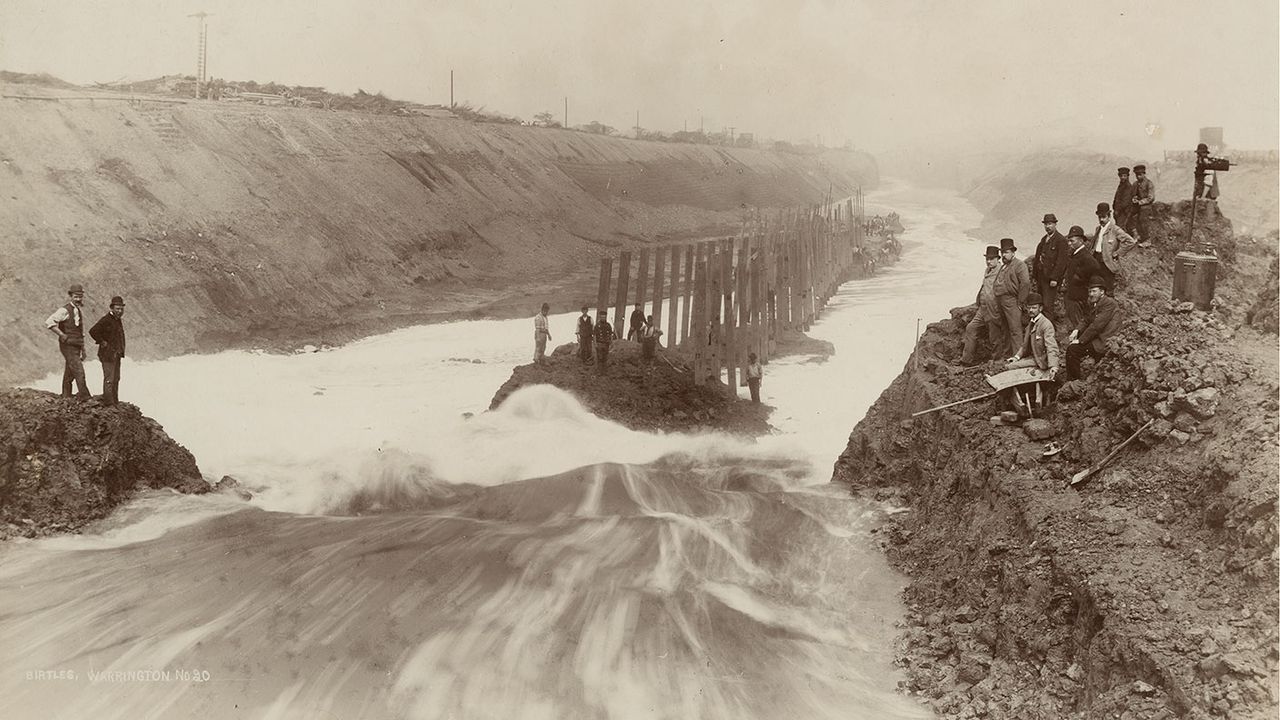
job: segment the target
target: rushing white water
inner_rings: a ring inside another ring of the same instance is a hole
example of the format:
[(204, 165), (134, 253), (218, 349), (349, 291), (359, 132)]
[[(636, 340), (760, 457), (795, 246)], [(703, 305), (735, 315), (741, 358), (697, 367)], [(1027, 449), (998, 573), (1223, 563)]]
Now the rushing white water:
[[(324, 352), (285, 356), (235, 352), (126, 365), (121, 392), (191, 450), (207, 475), (232, 474), (254, 493), (253, 501), (148, 493), (87, 535), (12, 544), (0, 551), (0, 681), (9, 717), (753, 718), (887, 718), (927, 716), (915, 703), (896, 694), (889, 648), (901, 584), (867, 538), (879, 509), (825, 483), (850, 429), (901, 366), (913, 343), (916, 316), (929, 320), (972, 293), (955, 281), (959, 267), (981, 272), (980, 245), (962, 236), (978, 216), (956, 197), (889, 184), (869, 201), (900, 213), (910, 227), (904, 241), (920, 244), (880, 277), (845, 285), (811, 333), (837, 346), (830, 359), (786, 358), (768, 365), (764, 391), (781, 433), (754, 444), (722, 437), (635, 433), (590, 415), (568, 394), (546, 386), (517, 391), (498, 411), (480, 414), (495, 389), (532, 351), (532, 320), (455, 323), (407, 329)], [(571, 340), (575, 312), (552, 317), (554, 342)]]

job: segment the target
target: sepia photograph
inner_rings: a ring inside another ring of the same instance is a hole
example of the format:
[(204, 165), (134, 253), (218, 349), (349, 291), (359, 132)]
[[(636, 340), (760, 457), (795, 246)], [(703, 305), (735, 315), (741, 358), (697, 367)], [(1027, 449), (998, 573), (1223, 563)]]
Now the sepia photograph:
[(499, 0), (0, 0), (0, 717), (11, 720), (1276, 720), (1280, 702), (1280, 9), (1275, 0), (970, 0), (503, 1)]

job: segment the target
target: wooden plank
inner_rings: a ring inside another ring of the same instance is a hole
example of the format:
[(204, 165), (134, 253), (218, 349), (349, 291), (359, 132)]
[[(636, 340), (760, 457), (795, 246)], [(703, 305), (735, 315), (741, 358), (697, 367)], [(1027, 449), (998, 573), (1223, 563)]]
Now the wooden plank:
[(685, 337), (686, 344), (692, 348), (693, 360), (694, 384), (700, 386), (705, 384), (708, 374), (706, 369), (707, 361), (706, 355), (707, 351), (706, 334), (700, 330), (705, 326), (707, 288), (708, 284), (708, 271), (707, 262), (699, 256), (696, 263), (692, 286), (693, 290), (692, 326), (695, 335)]
[(708, 245), (708, 290), (706, 299), (708, 318), (708, 352), (707, 375), (719, 382), (721, 377), (721, 345), (722, 277), (720, 270), (721, 264), (716, 240)]
[[(666, 247), (659, 247), (655, 248), (653, 299), (652, 315), (654, 319), (654, 327), (660, 331), (662, 327), (664, 291), (664, 281), (665, 259), (668, 251)], [(662, 346), (666, 347), (668, 342), (661, 342)]]
[[(692, 325), (694, 318), (686, 316), (681, 319), (684, 326), (682, 337), (687, 338), (696, 338), (701, 333), (705, 341), (705, 328), (706, 318), (703, 319), (704, 326)], [(706, 243), (698, 242), (690, 245), (686, 252), (686, 259), (693, 258), (694, 268), (705, 261)], [(691, 286), (687, 290), (687, 299), (691, 305), (702, 301), (697, 298), (697, 290)], [(705, 285), (701, 291), (704, 296), (706, 292)]]
[[(670, 348), (677, 347), (679, 324), (679, 315), (677, 310), (684, 291), (681, 285), (681, 267), (680, 263), (683, 252), (683, 246), (678, 245), (671, 248), (670, 293), (670, 306), (668, 310), (668, 317), (666, 345)], [(684, 272), (688, 273), (687, 265)]]
[(602, 258), (600, 265), (600, 272), (596, 306), (597, 312), (597, 318), (602, 317), (607, 317), (608, 297), (611, 282), (612, 268), (612, 258)]
[(744, 383), (746, 379), (747, 357), (749, 352), (754, 352), (752, 341), (751, 306), (749, 301), (750, 257), (752, 245), (748, 236), (740, 239), (735, 271), (736, 288), (735, 303), (738, 309), (737, 320), (738, 327), (735, 360), (740, 370), (740, 378)]
[(620, 337), (626, 337), (627, 332), (626, 325), (626, 302), (629, 282), (631, 251), (621, 251), (619, 261), (618, 284), (615, 305), (615, 315), (613, 325), (616, 334)]
[(723, 304), (723, 355), (726, 374), (727, 394), (732, 397), (737, 397), (739, 363), (738, 354), (737, 312), (736, 307), (737, 300), (735, 271), (735, 246), (739, 243), (733, 238), (728, 238), (723, 242), (721, 261)]
[(637, 269), (637, 283), (636, 304), (640, 307), (643, 313), (648, 300), (647, 291), (647, 283), (649, 275), (649, 267), (650, 249), (646, 247), (641, 249), (639, 257), (639, 263)]

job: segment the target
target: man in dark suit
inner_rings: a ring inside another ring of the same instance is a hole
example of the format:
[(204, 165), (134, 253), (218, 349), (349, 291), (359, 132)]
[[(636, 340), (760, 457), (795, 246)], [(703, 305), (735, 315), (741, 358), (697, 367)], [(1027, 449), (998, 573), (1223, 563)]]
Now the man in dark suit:
[(1032, 265), (1032, 280), (1038, 287), (1038, 292), (1043, 301), (1043, 313), (1051, 320), (1056, 320), (1056, 302), (1060, 282), (1066, 267), (1066, 263), (1070, 253), (1066, 239), (1056, 228), (1057, 218), (1053, 213), (1044, 215), (1043, 222), (1045, 233), (1037, 246)]
[(1098, 272), (1098, 264), (1091, 251), (1085, 248), (1086, 242), (1083, 229), (1079, 226), (1071, 226), (1067, 237), (1070, 254), (1067, 261), (1062, 284), (1065, 288), (1065, 308), (1068, 324), (1073, 328), (1079, 328), (1086, 311), (1089, 283)]
[(1084, 357), (1102, 358), (1109, 350), (1108, 342), (1119, 330), (1124, 322), (1116, 300), (1105, 294), (1106, 282), (1100, 277), (1095, 277), (1089, 282), (1088, 295), (1089, 307), (1079, 328), (1071, 333), (1070, 339), (1066, 352), (1067, 379), (1071, 380), (1080, 378), (1080, 366)]
[(1130, 179), (1130, 168), (1121, 166), (1117, 171), (1118, 175), (1118, 183), (1111, 206), (1114, 212), (1115, 222), (1127, 233), (1131, 235), (1135, 232), (1135, 219), (1136, 209), (1133, 202), (1136, 190)]
[(113, 296), (110, 301), (109, 312), (105, 315), (90, 329), (89, 334), (98, 346), (98, 356), (103, 372), (103, 392), (101, 398), (102, 404), (113, 405), (118, 402), (118, 390), (120, 379), (120, 365), (125, 354), (126, 340), (122, 320), (125, 305), (121, 296)]

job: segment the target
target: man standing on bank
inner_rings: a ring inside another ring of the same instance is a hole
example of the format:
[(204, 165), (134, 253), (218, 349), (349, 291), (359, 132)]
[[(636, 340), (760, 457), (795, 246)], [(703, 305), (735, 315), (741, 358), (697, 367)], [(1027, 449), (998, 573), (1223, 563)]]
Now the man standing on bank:
[(592, 352), (594, 328), (592, 320), (589, 314), (589, 306), (584, 304), (581, 308), (581, 316), (577, 319), (576, 333), (579, 351), (579, 358), (582, 363), (587, 364), (592, 363)]
[(1026, 367), (1034, 367), (1048, 372), (1050, 380), (1056, 379), (1059, 363), (1059, 349), (1053, 324), (1042, 312), (1042, 304), (1040, 295), (1032, 292), (1027, 299), (1027, 309), (1030, 321), (1023, 336), (1021, 350), (1007, 360), (1008, 365), (1006, 369), (1014, 369)]
[(1118, 182), (1111, 206), (1113, 208), (1115, 221), (1131, 236), (1134, 232), (1134, 216), (1136, 212), (1136, 208), (1132, 202), (1135, 195), (1135, 188), (1130, 179), (1130, 169), (1126, 167), (1117, 168)]
[(1064, 303), (1068, 325), (1074, 329), (1079, 328), (1086, 309), (1089, 282), (1098, 273), (1098, 264), (1091, 252), (1085, 249), (1086, 242), (1083, 229), (1079, 226), (1071, 226), (1067, 237), (1071, 253), (1068, 260), (1062, 283), (1065, 287), (1065, 298)]
[(120, 366), (125, 353), (126, 340), (122, 320), (125, 305), (121, 296), (113, 296), (110, 302), (109, 311), (90, 329), (89, 334), (98, 345), (98, 356), (103, 372), (103, 384), (102, 403), (108, 405), (115, 405), (118, 401), (118, 391), (120, 379)]
[(748, 363), (746, 371), (746, 381), (750, 391), (751, 401), (756, 404), (760, 404), (760, 389), (762, 381), (763, 370), (756, 353), (752, 352), (748, 354)]
[(92, 396), (87, 387), (83, 365), (83, 361), (85, 357), (82, 306), (84, 298), (83, 288), (79, 283), (71, 285), (68, 291), (69, 302), (55, 311), (46, 321), (46, 327), (58, 336), (60, 351), (64, 359), (64, 372), (62, 380), (61, 394), (65, 398), (72, 397), (72, 380), (78, 384), (79, 390), (77, 397), (86, 401)]
[(1007, 344), (1000, 332), (1000, 314), (994, 293), (994, 280), (1000, 264), (999, 247), (987, 245), (985, 253), (986, 271), (976, 299), (977, 310), (964, 331), (964, 342), (961, 360), (961, 365), (970, 366), (978, 364), (975, 356), (978, 334), (986, 327), (989, 342), (994, 348), (1001, 349)]
[(1046, 233), (1039, 242), (1033, 259), (1032, 276), (1044, 301), (1043, 312), (1052, 319), (1056, 316), (1056, 303), (1060, 282), (1070, 253), (1066, 239), (1056, 228), (1057, 220), (1055, 214), (1050, 213), (1044, 215), (1042, 222)]
[(1022, 307), (1031, 289), (1030, 277), (1025, 262), (1016, 256), (1016, 247), (1012, 238), (1002, 238), (1000, 248), (1002, 266), (998, 269), (994, 283), (994, 291), (999, 310), (1001, 323), (1005, 331), (1007, 342), (1005, 348), (997, 348), (997, 351), (1006, 356), (1016, 352), (1022, 326)]
[(1134, 196), (1132, 201), (1134, 217), (1133, 222), (1136, 233), (1135, 237), (1144, 242), (1150, 242), (1147, 232), (1145, 216), (1149, 207), (1154, 201), (1155, 190), (1153, 181), (1146, 177), (1146, 165), (1139, 164), (1134, 166), (1134, 171), (1137, 177), (1134, 188)]
[(544, 302), (541, 306), (540, 313), (534, 317), (535, 331), (535, 351), (534, 362), (539, 365), (545, 365), (545, 351), (547, 343), (551, 338), (549, 329), (547, 313), (549, 312), (549, 304)]
[(1107, 284), (1106, 294), (1113, 297), (1120, 271), (1120, 251), (1122, 244), (1126, 242), (1132, 244), (1137, 242), (1111, 218), (1111, 209), (1106, 202), (1097, 204), (1096, 213), (1099, 225), (1095, 230), (1093, 246), (1093, 255), (1099, 266), (1099, 273)]
[(1116, 300), (1105, 295), (1105, 281), (1100, 277), (1095, 277), (1089, 282), (1088, 299), (1090, 306), (1079, 328), (1073, 331), (1065, 354), (1068, 380), (1079, 379), (1081, 362), (1086, 355), (1100, 360), (1108, 351), (1108, 342), (1122, 326), (1123, 319)]
[(615, 331), (607, 319), (607, 309), (602, 309), (598, 315), (595, 327), (595, 351), (597, 371), (602, 374), (607, 372), (607, 366), (611, 345), (615, 338)]
[(637, 302), (629, 318), (629, 328), (626, 340), (634, 340), (638, 342), (642, 341), (642, 333), (645, 323), (645, 317), (641, 305)]

